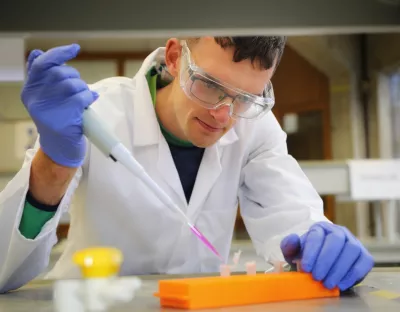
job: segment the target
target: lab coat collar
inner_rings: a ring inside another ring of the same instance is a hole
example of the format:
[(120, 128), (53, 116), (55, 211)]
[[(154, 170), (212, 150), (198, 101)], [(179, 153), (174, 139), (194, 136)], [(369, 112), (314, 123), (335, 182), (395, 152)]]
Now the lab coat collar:
[(133, 130), (134, 146), (145, 146), (157, 144), (159, 143), (160, 129), (150, 92), (146, 77), (147, 73), (157, 62), (162, 60), (165, 54), (165, 48), (158, 48), (149, 55), (144, 61), (141, 67), (134, 78), (135, 88), (133, 115), (134, 122), (133, 125)]
[(237, 141), (238, 139), (238, 137), (234, 127), (232, 127), (225, 135), (221, 137), (218, 143), (218, 145), (222, 147), (225, 146), (229, 145)]
[[(135, 89), (134, 109), (133, 107), (134, 115), (133, 134), (135, 146), (144, 146), (158, 144), (160, 140), (160, 130), (158, 120), (155, 111), (146, 77), (147, 72), (149, 71), (151, 67), (164, 61), (165, 53), (165, 47), (160, 47), (151, 53), (144, 61), (141, 67), (134, 78), (135, 84)], [(223, 137), (221, 137), (217, 144), (219, 146), (225, 146), (233, 143), (239, 139), (233, 126)]]

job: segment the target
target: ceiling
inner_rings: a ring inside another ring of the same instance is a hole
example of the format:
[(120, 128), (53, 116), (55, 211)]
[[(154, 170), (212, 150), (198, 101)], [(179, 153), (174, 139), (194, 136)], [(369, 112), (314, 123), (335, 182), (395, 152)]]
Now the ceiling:
[(77, 43), (80, 44), (82, 51), (97, 52), (113, 52), (150, 51), (165, 45), (167, 38), (159, 38), (139, 39), (117, 38), (82, 38), (78, 39), (65, 37), (60, 39), (48, 38), (26, 38), (26, 46), (27, 50), (38, 49), (49, 49), (56, 46), (65, 45), (73, 43)]

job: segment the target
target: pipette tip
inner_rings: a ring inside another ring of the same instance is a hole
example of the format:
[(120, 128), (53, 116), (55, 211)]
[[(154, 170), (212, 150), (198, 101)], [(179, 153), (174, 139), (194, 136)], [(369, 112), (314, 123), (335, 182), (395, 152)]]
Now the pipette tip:
[(224, 261), (222, 257), (218, 252), (216, 249), (207, 239), (194, 225), (190, 225), (190, 227), (192, 231), (207, 247), (218, 257), (221, 262), (225, 262)]

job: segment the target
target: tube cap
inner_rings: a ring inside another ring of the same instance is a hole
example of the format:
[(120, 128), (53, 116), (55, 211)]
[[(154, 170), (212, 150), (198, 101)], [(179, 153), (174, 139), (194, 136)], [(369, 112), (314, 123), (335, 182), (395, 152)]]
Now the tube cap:
[(83, 278), (101, 278), (110, 277), (118, 274), (121, 265), (123, 261), (123, 256), (120, 250), (114, 248), (100, 247), (98, 248), (92, 248), (84, 249), (79, 251), (74, 254), (73, 259), (74, 263), (80, 267)]

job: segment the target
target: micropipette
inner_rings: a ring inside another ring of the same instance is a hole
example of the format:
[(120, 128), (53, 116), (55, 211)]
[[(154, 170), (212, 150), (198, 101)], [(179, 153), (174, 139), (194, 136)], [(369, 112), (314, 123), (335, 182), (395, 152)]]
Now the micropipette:
[(83, 130), (86, 137), (107, 157), (109, 157), (122, 165), (142, 181), (145, 185), (149, 187), (162, 203), (171, 209), (176, 210), (184, 223), (186, 223), (194, 234), (222, 261), (224, 261), (216, 249), (197, 228), (193, 225), (185, 214), (155, 182), (147, 173), (144, 169), (136, 160), (130, 152), (111, 131), (107, 128), (98, 115), (92, 108), (88, 107), (84, 112), (83, 117)]

